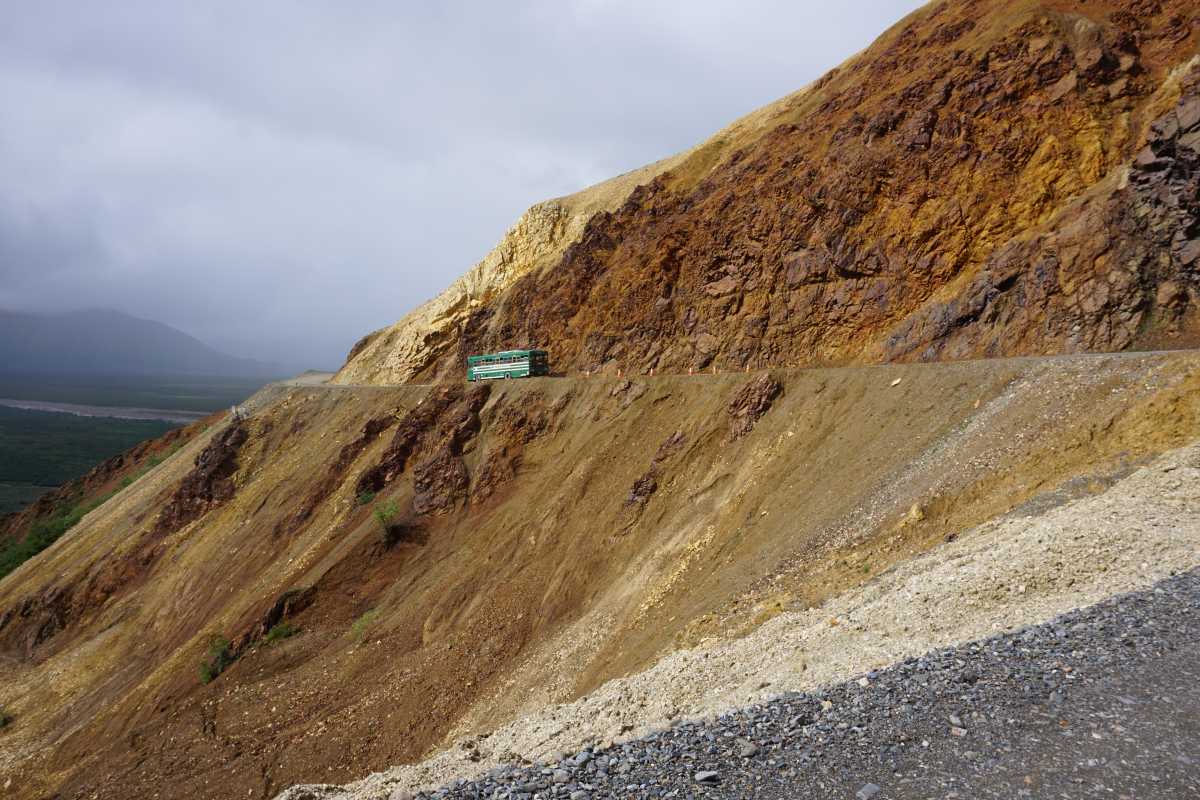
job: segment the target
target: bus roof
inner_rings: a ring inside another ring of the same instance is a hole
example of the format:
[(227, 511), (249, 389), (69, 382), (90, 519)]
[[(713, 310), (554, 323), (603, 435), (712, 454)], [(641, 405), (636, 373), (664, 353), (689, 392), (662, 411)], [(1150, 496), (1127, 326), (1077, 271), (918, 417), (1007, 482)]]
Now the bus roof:
[(540, 349), (515, 349), (511, 350), (499, 351), (494, 353), (480, 354), (468, 356), (467, 363), (472, 363), (478, 360), (488, 358), (539, 355), (546, 355), (548, 351)]

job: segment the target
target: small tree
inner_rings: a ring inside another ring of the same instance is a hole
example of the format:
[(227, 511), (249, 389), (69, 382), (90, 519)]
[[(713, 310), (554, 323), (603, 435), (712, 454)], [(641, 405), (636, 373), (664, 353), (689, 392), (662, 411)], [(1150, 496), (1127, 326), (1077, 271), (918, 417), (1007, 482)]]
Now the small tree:
[(374, 513), (375, 518), (379, 523), (386, 535), (390, 527), (392, 520), (398, 515), (400, 510), (397, 502), (393, 499), (389, 499), (375, 508)]
[(377, 615), (377, 609), (370, 609), (358, 617), (354, 622), (349, 630), (348, 635), (353, 639), (358, 640), (362, 638), (365, 632), (375, 619)]
[(219, 635), (210, 640), (206, 658), (201, 661), (200, 668), (200, 677), (203, 683), (209, 683), (222, 673), (235, 659), (229, 640)]
[(264, 642), (266, 646), (270, 646), (276, 643), (299, 633), (299, 628), (296, 627), (285, 621), (281, 621), (273, 626), (267, 633), (264, 638)]

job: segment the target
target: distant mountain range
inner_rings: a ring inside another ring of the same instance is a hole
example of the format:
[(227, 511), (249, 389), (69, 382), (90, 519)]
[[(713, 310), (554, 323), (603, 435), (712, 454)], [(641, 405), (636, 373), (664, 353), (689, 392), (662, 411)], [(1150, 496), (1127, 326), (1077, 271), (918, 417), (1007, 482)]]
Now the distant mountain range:
[(179, 330), (159, 322), (139, 318), (113, 310), (97, 309), (55, 313), (32, 313), (0, 310), (0, 373), (66, 373), (122, 375), (203, 375), (229, 377), (275, 377), (287, 372), (282, 366), (228, 355)]

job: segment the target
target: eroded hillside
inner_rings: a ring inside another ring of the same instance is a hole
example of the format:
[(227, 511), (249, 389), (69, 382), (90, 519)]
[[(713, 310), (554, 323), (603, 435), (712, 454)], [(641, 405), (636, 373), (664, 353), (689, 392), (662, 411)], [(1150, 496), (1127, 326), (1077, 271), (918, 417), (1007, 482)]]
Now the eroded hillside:
[[(642, 171), (641, 185), (622, 199), (613, 189), (582, 225), (580, 215), (549, 239), (531, 230), (524, 247), (544, 253), (549, 267), (510, 274), (460, 313), (449, 326), (393, 331), (388, 346), (357, 349), (341, 375), (346, 382), (388, 381), (456, 374), (466, 354), (515, 346), (549, 346), (561, 371), (763, 367), (1125, 349), (1131, 346), (1189, 346), (1196, 341), (1200, 101), (1197, 43), (1200, 13), (1192, 2), (977, 2), (934, 2), (888, 32), (869, 49), (797, 94), (777, 102), (684, 155)], [(505, 259), (508, 238), (491, 258)]]
[(293, 783), (343, 781), (427, 754), (449, 735), (489, 729), (531, 710), (573, 698), (687, 645), (744, 633), (781, 612), (808, 609), (1034, 496), (1051, 504), (1100, 489), (1152, 455), (1195, 438), (1200, 410), (1196, 355), (1090, 357), (656, 378), (528, 381), (501, 385), (409, 387), (274, 387), (256, 397), (250, 419), (217, 426), (95, 511), (53, 547), (0, 583), (0, 705), (11, 713), (0, 769), (13, 797), (151, 797), (269, 795)]
[[(536, 205), (484, 260), (439, 298), (358, 344), (333, 385), (273, 385), (246, 404), (250, 416), (194, 432), (178, 452), (93, 510), (52, 546), (0, 581), (0, 713), (0, 783), (13, 798), (269, 797), (293, 784), (343, 782), (436, 753), (456, 771), (537, 755), (576, 734), (619, 738), (632, 726), (746, 701), (767, 684), (798, 685), (1005, 624), (998, 612), (1018, 609), (1026, 622), (1118, 588), (1138, 588), (1196, 557), (1195, 441), (1200, 431), (1200, 356), (1192, 351), (958, 361), (969, 356), (1052, 354), (1195, 345), (1200, 187), (1200, 11), (1184, 0), (1109, 2), (933, 2), (815, 84), (745, 118), (695, 149), (570, 197)], [(565, 377), (478, 385), (461, 380), (465, 354), (526, 344), (548, 346)], [(660, 709), (641, 676), (689, 664)], [(868, 629), (865, 615), (892, 610), (896, 630)], [(1157, 527), (1141, 539), (1125, 498)], [(755, 652), (778, 658), (739, 675), (737, 664)], [(917, 594), (948, 619), (927, 625)], [(368, 782), (363, 798), (387, 793), (390, 784)]]

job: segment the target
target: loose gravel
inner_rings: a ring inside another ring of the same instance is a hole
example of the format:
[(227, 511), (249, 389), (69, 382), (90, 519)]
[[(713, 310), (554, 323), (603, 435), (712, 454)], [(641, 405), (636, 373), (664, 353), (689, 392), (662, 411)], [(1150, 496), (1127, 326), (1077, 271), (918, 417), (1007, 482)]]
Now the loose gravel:
[[(1193, 570), (1145, 590), (1116, 597), (1029, 628), (956, 647), (943, 648), (821, 690), (798, 693), (724, 714), (709, 722), (682, 721), (667, 730), (607, 748), (585, 748), (549, 763), (499, 766), (478, 779), (415, 794), (381, 787), (380, 800), (472, 798), (571, 798), (835, 798), (1123, 797), (1196, 796), (1200, 779), (1200, 570)], [(294, 788), (288, 800), (332, 797), (333, 787)]]
[[(421, 764), (400, 766), (345, 787), (293, 787), (280, 798), (330, 797), (340, 800), (371, 800), (483, 775), (522, 762), (557, 763), (557, 754), (589, 746), (601, 750), (689, 720), (704, 722), (731, 709), (759, 706), (787, 692), (807, 692), (947, 647), (1022, 628), (1125, 592), (1142, 590), (1165, 578), (1200, 566), (1200, 445), (1173, 450), (1115, 483), (1105, 492), (1030, 512), (1027, 508), (963, 533), (954, 541), (890, 570), (865, 586), (816, 608), (782, 614), (743, 639), (670, 654), (646, 672), (609, 682), (595, 692), (569, 704), (549, 707), (480, 737), (464, 739)], [(709, 768), (697, 759), (696, 772)]]

